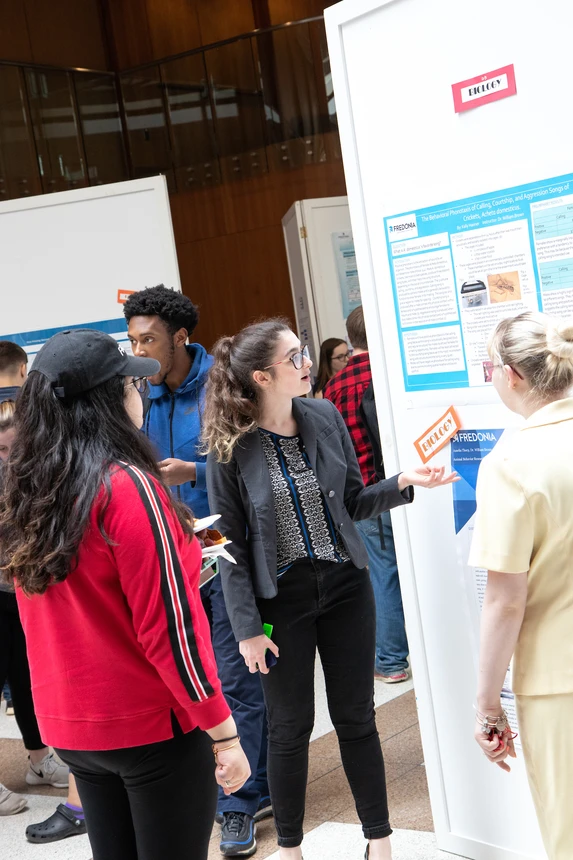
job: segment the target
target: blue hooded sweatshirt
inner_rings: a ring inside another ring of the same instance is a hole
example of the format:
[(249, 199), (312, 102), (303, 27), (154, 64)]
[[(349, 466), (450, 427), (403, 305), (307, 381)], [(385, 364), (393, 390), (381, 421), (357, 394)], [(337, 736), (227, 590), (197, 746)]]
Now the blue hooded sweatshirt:
[(205, 387), (208, 372), (214, 360), (199, 343), (185, 346), (192, 361), (189, 375), (173, 393), (165, 383), (150, 386), (143, 429), (157, 451), (159, 460), (174, 458), (198, 464), (196, 482), (188, 482), (172, 488), (173, 493), (191, 508), (195, 517), (200, 518), (209, 515), (206, 481), (206, 457), (198, 451), (201, 433), (201, 413), (204, 405)]

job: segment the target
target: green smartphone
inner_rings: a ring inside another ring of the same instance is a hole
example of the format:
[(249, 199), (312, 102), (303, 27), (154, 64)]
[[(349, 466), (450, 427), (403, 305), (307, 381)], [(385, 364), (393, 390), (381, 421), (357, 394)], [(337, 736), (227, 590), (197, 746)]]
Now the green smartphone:
[[(270, 668), (277, 664), (277, 658), (271, 650), (267, 649), (265, 653), (265, 662), (267, 667)], [(264, 633), (270, 640), (272, 637), (273, 629), (273, 625), (264, 623), (263, 628)]]

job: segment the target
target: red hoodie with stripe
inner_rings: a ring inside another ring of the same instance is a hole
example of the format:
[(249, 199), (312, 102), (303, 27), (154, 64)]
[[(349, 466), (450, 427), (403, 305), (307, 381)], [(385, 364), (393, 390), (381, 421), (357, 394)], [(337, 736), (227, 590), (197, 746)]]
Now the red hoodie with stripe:
[(185, 733), (195, 728), (209, 729), (223, 722), (231, 713), (222, 694), (211, 644), (209, 626), (198, 591), (201, 551), (198, 541), (185, 535), (172, 509), (165, 490), (152, 477), (131, 465), (111, 473), (111, 498), (103, 517), (103, 528), (112, 543), (105, 542), (98, 525), (98, 516), (107, 501), (103, 490), (93, 507), (88, 528), (79, 548), (77, 568), (63, 582), (50, 586), (44, 594), (27, 597), (17, 590), (19, 610), (26, 637), (36, 715), (44, 743), (65, 750), (111, 750), (158, 742), (173, 737), (171, 715), (172, 711)]

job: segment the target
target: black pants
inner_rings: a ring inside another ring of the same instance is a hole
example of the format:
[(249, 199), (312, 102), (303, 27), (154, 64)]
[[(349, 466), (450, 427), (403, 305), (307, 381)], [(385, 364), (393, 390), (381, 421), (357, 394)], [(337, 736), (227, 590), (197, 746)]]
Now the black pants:
[(185, 735), (179, 730), (174, 738), (159, 743), (110, 751), (73, 751), (57, 749), (58, 754), (69, 767), (77, 782), (94, 860), (206, 860), (216, 807), (215, 764), (208, 735), (197, 729)]
[(375, 642), (375, 604), (368, 571), (355, 568), (351, 563), (337, 564), (306, 560), (291, 567), (280, 579), (278, 597), (258, 602), (262, 621), (273, 625), (273, 639), (281, 650), (278, 662), (267, 675), (261, 675), (269, 720), (268, 773), (279, 846), (294, 847), (302, 842), (308, 767), (308, 745), (314, 722), (314, 666), (317, 647), (324, 669), (329, 710), (338, 738), (342, 761), (366, 839), (382, 838), (390, 835), (384, 765), (375, 719), (373, 694)]
[(9, 682), (16, 721), (22, 735), (24, 744), (27, 750), (40, 750), (45, 746), (42, 741), (35, 714), (32, 696), (30, 674), (24, 633), (19, 616), (15, 593), (0, 591), (0, 692), (6, 680)]

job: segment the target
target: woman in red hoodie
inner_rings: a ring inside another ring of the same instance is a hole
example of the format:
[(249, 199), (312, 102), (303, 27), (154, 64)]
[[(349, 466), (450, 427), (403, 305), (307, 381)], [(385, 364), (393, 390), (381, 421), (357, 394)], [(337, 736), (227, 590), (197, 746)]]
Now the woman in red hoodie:
[(147, 377), (159, 369), (155, 360), (127, 356), (114, 339), (98, 331), (77, 330), (58, 333), (39, 351), (15, 410), (17, 434), (7, 475), (0, 525), (6, 567), (3, 574), (16, 580), (19, 609), (26, 636), (36, 712), (43, 740), (54, 747), (76, 778), (95, 860), (205, 860), (215, 811), (217, 781), (227, 794), (240, 788), (250, 772), (218, 680), (208, 629), (198, 592), (201, 550), (193, 536), (190, 513), (163, 486), (149, 442), (137, 431), (142, 422), (141, 392)]

